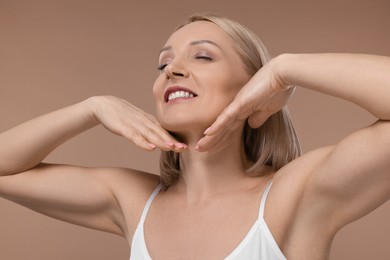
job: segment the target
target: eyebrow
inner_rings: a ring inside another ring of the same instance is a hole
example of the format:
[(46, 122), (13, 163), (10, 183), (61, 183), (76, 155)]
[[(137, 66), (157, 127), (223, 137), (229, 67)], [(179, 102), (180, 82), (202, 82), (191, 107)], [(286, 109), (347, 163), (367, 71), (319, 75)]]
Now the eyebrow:
[[(214, 42), (210, 40), (198, 40), (190, 42), (191, 47), (192, 46), (202, 44), (210, 44), (215, 46), (222, 50), (220, 46)], [(166, 46), (161, 49), (159, 53), (161, 54), (161, 53), (165, 51), (169, 51), (172, 50), (172, 46)]]

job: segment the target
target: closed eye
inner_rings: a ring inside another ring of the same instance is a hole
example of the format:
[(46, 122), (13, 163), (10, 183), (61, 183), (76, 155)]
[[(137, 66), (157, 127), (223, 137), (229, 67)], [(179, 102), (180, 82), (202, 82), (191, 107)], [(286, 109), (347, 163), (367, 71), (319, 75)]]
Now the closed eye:
[(164, 64), (160, 64), (157, 69), (160, 71), (163, 71), (166, 67), (168, 64), (166, 63)]
[(198, 59), (210, 60), (211, 62), (212, 58), (211, 57), (204, 55), (196, 55), (195, 58)]

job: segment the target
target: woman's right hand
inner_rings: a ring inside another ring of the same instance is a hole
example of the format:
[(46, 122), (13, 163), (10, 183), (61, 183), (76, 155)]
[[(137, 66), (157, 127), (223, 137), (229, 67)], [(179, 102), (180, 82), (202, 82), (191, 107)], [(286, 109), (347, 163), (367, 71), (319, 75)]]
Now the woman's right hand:
[(127, 139), (135, 144), (144, 150), (151, 151), (157, 148), (166, 151), (173, 150), (171, 151), (180, 152), (187, 148), (187, 145), (178, 141), (167, 132), (159, 123), (155, 117), (145, 112), (131, 104), (125, 100), (112, 96), (98, 96), (92, 98), (96, 104), (93, 116), (93, 118), (111, 132)]

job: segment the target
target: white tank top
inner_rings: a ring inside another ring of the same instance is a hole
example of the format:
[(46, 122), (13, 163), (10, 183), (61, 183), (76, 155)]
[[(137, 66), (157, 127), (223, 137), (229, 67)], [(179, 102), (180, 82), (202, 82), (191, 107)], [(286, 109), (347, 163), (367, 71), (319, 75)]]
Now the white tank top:
[[(276, 242), (264, 219), (264, 210), (267, 196), (272, 184), (271, 181), (263, 193), (260, 205), (258, 218), (245, 237), (240, 243), (228, 256), (223, 259), (227, 260), (282, 260), (286, 259)], [(133, 237), (131, 248), (130, 260), (152, 260), (148, 252), (144, 236), (144, 222), (151, 204), (153, 200), (160, 190), (162, 186), (159, 184), (151, 195), (146, 204), (139, 223)]]

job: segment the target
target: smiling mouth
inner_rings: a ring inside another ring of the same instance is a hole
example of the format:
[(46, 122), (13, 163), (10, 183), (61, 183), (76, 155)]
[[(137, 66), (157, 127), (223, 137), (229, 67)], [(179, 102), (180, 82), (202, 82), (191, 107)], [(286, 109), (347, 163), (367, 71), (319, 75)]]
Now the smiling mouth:
[(193, 98), (194, 96), (195, 95), (191, 93), (186, 91), (175, 91), (177, 92), (170, 93), (168, 97), (168, 98), (167, 102), (168, 101), (174, 100), (180, 98)]
[(187, 89), (186, 89), (179, 87), (174, 87), (170, 89), (165, 93), (165, 101), (168, 102), (179, 99), (191, 99), (198, 96), (196, 94)]

